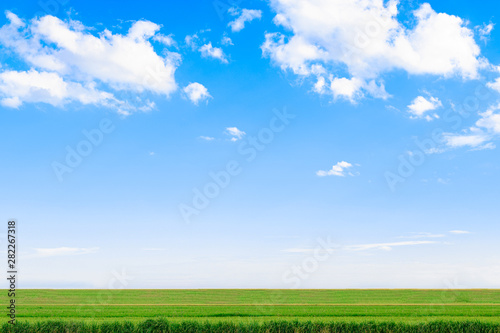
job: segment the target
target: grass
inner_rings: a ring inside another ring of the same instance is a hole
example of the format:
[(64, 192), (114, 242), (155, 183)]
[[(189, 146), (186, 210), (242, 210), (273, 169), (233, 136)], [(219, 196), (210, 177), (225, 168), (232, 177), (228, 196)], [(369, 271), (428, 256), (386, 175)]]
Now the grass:
[(112, 333), (154, 332), (185, 333), (219, 332), (224, 333), (307, 333), (348, 332), (372, 332), (411, 333), (435, 333), (462, 332), (487, 333), (500, 332), (500, 325), (475, 321), (465, 322), (436, 322), (415, 324), (387, 322), (377, 323), (349, 323), (339, 322), (335, 323), (287, 321), (273, 321), (265, 323), (249, 323), (245, 324), (229, 322), (220, 322), (216, 323), (187, 321), (178, 323), (174, 323), (161, 319), (149, 320), (135, 324), (128, 322), (103, 323), (99, 324), (91, 323), (76, 323), (55, 321), (39, 323), (21, 323), (14, 326), (6, 324), (2, 326), (2, 331), (8, 333), (19, 333), (23, 332), (38, 333), (52, 332), (51, 333), (65, 332), (85, 333), (89, 332)]
[[(147, 325), (158, 325), (166, 332), (352, 332), (444, 332), (451, 327), (455, 329), (466, 327), (462, 332), (470, 332), (471, 327), (482, 332), (500, 332), (500, 290), (295, 290), (66, 290), (26, 289), (17, 291), (16, 306), (18, 323), (16, 332), (152, 332)], [(5, 290), (0, 295), (0, 304), (8, 304), (7, 294)], [(9, 327), (4, 325), (1, 330), (7, 332)], [(343, 324), (347, 330), (340, 330)]]

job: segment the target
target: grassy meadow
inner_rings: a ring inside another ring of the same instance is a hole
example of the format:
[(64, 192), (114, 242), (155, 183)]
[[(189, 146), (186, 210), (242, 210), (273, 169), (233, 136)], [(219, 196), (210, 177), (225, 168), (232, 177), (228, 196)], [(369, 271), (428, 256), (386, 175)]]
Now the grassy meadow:
[[(420, 328), (420, 332), (425, 332), (436, 325), (474, 325), (479, 331), (500, 332), (500, 290), (384, 290), (380, 289), (372, 290), (63, 290), (27, 289), (17, 291), (16, 306), (18, 324), (17, 331), (58, 332), (104, 332), (106, 327), (116, 327), (111, 332), (142, 332), (146, 326), (151, 331), (178, 332), (233, 331), (244, 332), (248, 329), (252, 332), (274, 332), (270, 327), (289, 327), (304, 328), (290, 332), (350, 332), (359, 329), (364, 332), (372, 332), (365, 327), (385, 327), (387, 332), (395, 332), (406, 327), (402, 332)], [(62, 325), (60, 330), (46, 330), (47, 321), (53, 321), (50, 325)], [(8, 304), (7, 294), (4, 290), (0, 298), (4, 304)], [(343, 325), (351, 325), (349, 330), (336, 330)], [(155, 325), (164, 329), (151, 330)], [(276, 332), (288, 332), (284, 328)], [(7, 331), (8, 327), (4, 325), (2, 330)]]

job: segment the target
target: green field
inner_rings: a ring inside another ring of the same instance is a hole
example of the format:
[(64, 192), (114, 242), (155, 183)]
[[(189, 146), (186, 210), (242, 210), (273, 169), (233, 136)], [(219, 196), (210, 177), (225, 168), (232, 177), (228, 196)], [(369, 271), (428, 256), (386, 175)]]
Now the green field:
[[(191, 321), (206, 322), (261, 323), (276, 320), (326, 322), (393, 322), (422, 323), (432, 321), (465, 321), (476, 320), (492, 323), (500, 323), (500, 290), (383, 290), (379, 289), (375, 290), (42, 290), (17, 290), (17, 318), (19, 322), (36, 322), (50, 320), (97, 322), (111, 322), (120, 321), (141, 322), (147, 319), (164, 318), (171, 322)], [(3, 304), (8, 304), (7, 292), (3, 291), (0, 299)]]

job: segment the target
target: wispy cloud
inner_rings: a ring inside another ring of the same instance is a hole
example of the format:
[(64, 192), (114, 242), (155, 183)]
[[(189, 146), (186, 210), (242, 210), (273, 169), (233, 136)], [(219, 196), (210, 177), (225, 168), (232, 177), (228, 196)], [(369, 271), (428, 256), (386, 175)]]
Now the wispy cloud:
[(229, 13), (234, 16), (240, 15), (236, 19), (228, 23), (228, 26), (231, 28), (232, 32), (239, 32), (245, 27), (245, 23), (256, 19), (260, 19), (263, 13), (259, 10), (244, 9), (240, 10), (235, 8), (230, 8)]
[[(473, 126), (461, 133), (444, 133), (443, 137), (447, 146), (451, 148), (469, 147), (473, 150), (495, 149), (495, 144), (489, 141), (500, 138), (500, 104), (497, 104), (488, 108), (484, 113), (479, 113), (480, 119), (476, 121), (475, 126)], [(494, 89), (494, 84), (487, 83), (487, 85)], [(500, 93), (500, 84), (498, 87)]]
[(321, 177), (328, 176), (337, 176), (344, 177), (347, 175), (354, 176), (354, 174), (346, 170), (349, 169), (353, 167), (354, 166), (350, 163), (343, 161), (341, 161), (334, 165), (333, 165), (331, 169), (327, 171), (322, 170), (316, 171), (316, 175)]
[[(404, 241), (402, 242), (379, 243), (369, 244), (363, 244), (342, 246), (335, 250), (355, 251), (378, 250), (383, 250), (390, 251), (394, 247), (408, 246), (412, 246), (430, 244), (439, 244), (435, 241)], [(291, 248), (283, 250), (283, 252), (292, 253), (309, 253), (315, 250), (311, 248)]]
[(475, 29), (477, 32), (481, 41), (482, 41), (486, 44), (489, 40), (490, 39), (490, 35), (493, 29), (495, 24), (491, 23), (487, 24), (485, 23), (484, 22), (482, 26), (476, 26)]
[(442, 234), (434, 234), (426, 232), (420, 232), (416, 233), (412, 233), (411, 235), (405, 236), (401, 236), (397, 238), (407, 238), (411, 239), (426, 238), (439, 238), (446, 237), (446, 235)]
[(450, 233), (455, 234), (468, 234), (472, 233), (470, 231), (460, 230), (453, 230), (449, 231)]
[(232, 141), (236, 141), (242, 138), (246, 134), (245, 132), (240, 130), (236, 127), (227, 127), (225, 133), (228, 135), (232, 136), (230, 140)]
[(45, 257), (64, 256), (68, 256), (81, 255), (97, 253), (99, 249), (98, 247), (88, 248), (83, 248), (63, 247), (57, 248), (36, 248), (35, 250), (36, 252), (34, 256), (37, 257)]
[(345, 248), (346, 250), (357, 251), (361, 251), (374, 249), (387, 250), (392, 250), (393, 247), (407, 246), (411, 246), (429, 244), (434, 244), (438, 242), (432, 241), (405, 241), (403, 242), (382, 243), (368, 244), (355, 245), (347, 246)]
[(203, 58), (204, 57), (217, 59), (219, 60), (223, 63), (228, 63), (226, 56), (221, 48), (216, 47), (212, 46), (211, 42), (210, 41), (209, 43), (202, 45), (199, 50)]
[(206, 141), (212, 141), (216, 139), (214, 137), (204, 136), (200, 136), (199, 138)]

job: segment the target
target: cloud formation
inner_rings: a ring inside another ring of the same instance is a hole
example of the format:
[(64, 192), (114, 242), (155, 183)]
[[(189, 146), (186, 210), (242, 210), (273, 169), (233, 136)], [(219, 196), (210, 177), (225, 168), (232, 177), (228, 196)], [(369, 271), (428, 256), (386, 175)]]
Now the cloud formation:
[(443, 137), (446, 145), (451, 148), (455, 148), (468, 147), (477, 150), (496, 148), (494, 144), (491, 140), (496, 139), (500, 136), (500, 103), (489, 108), (484, 112), (479, 114), (480, 118), (475, 124), (475, 125), (461, 133), (444, 133)]
[(231, 136), (230, 140), (234, 142), (235, 141), (237, 141), (243, 138), (244, 134), (245, 135), (247, 134), (245, 132), (240, 130), (236, 127), (228, 127), (225, 132), (226, 134)]
[(211, 42), (208, 43), (203, 45), (199, 48), (200, 54), (201, 52), (202, 57), (218, 59), (219, 60), (223, 63), (228, 63), (227, 57), (226, 56), (221, 48), (216, 47), (212, 46)]
[(320, 170), (316, 172), (316, 175), (321, 177), (328, 176), (337, 176), (344, 177), (347, 175), (354, 176), (354, 174), (346, 170), (352, 168), (353, 164), (343, 161), (341, 161), (334, 165), (333, 165), (331, 169), (327, 171)]
[(196, 105), (198, 106), (199, 102), (206, 101), (208, 104), (208, 99), (212, 98), (211, 97), (206, 87), (205, 88), (202, 84), (195, 82), (194, 83), (190, 83), (190, 84), (183, 88), (183, 91), (191, 102)]
[[(172, 45), (171, 37), (158, 34), (161, 26), (149, 21), (138, 21), (132, 24), (126, 35), (112, 33), (106, 29), (97, 35), (90, 34), (91, 30), (78, 21), (63, 21), (56, 17), (48, 15), (26, 22), (11, 12), (6, 12), (9, 22), (0, 28), (0, 46), (11, 51), (32, 68), (27, 71), (4, 70), (1, 74), (0, 91), (2, 106), (19, 107), (24, 102), (41, 102), (59, 106), (71, 101), (77, 101), (84, 104), (106, 105), (121, 108), (128, 112), (141, 108), (131, 105), (127, 92), (138, 93), (147, 92), (168, 97), (178, 89), (174, 74), (179, 64), (180, 55), (174, 52), (167, 52), (164, 57), (156, 53), (150, 40), (155, 40), (164, 45)], [(142, 100), (145, 105), (151, 102)]]
[(62, 247), (57, 248), (35, 248), (36, 253), (35, 256), (38, 257), (43, 257), (64, 256), (79, 255), (96, 253), (100, 249), (96, 247), (92, 248), (82, 248)]
[[(403, 241), (401, 242), (381, 243), (367, 244), (351, 245), (343, 246), (337, 249), (326, 249), (329, 250), (336, 250), (355, 251), (378, 250), (383, 250), (390, 251), (393, 247), (410, 246), (432, 244), (436, 244), (439, 242), (431, 241)], [(293, 253), (304, 253), (313, 252), (315, 249), (307, 248), (292, 248), (288, 249), (282, 251), (284, 252)]]
[(348, 250), (357, 251), (361, 251), (375, 249), (386, 250), (390, 251), (393, 247), (406, 246), (410, 246), (428, 244), (434, 244), (437, 242), (431, 241), (405, 241), (403, 242), (383, 243), (371, 244), (367, 244), (347, 246), (346, 249)]
[(418, 97), (414, 99), (410, 105), (408, 105), (408, 110), (414, 118), (424, 118), (428, 121), (432, 120), (439, 117), (436, 113), (429, 115), (428, 112), (436, 109), (442, 107), (441, 101), (437, 98), (430, 96), (428, 99), (422, 96), (418, 96)]
[(416, 23), (412, 27), (408, 27), (398, 20), (398, 2), (394, 0), (386, 2), (375, 0), (343, 0), (333, 1), (313, 0), (309, 1), (295, 0), (271, 0), (271, 7), (276, 13), (274, 20), (275, 24), (284, 28), (289, 33), (266, 33), (265, 41), (261, 47), (264, 55), (283, 70), (289, 70), (300, 76), (316, 79), (314, 88), (316, 92), (345, 98), (354, 102), (366, 94), (379, 98), (388, 98), (382, 79), (382, 74), (395, 70), (403, 70), (410, 74), (430, 74), (445, 77), (457, 76), (464, 79), (473, 79), (478, 77), (478, 71), (487, 62), (480, 57), (480, 49), (474, 39), (474, 33), (460, 17), (434, 11), (429, 4), (425, 3), (412, 13)]
[(231, 28), (232, 32), (238, 32), (242, 30), (245, 26), (245, 22), (250, 22), (256, 19), (260, 19), (263, 13), (259, 10), (244, 9), (240, 10), (236, 8), (230, 8), (229, 13), (234, 16), (238, 16), (236, 19), (228, 23), (228, 26)]
[(461, 230), (451, 230), (450, 233), (455, 234), (470, 234), (470, 232), (469, 231)]

